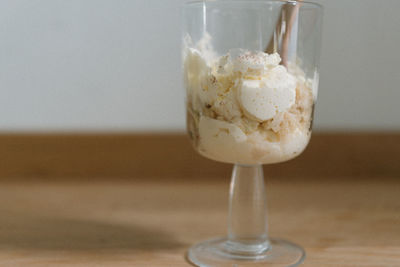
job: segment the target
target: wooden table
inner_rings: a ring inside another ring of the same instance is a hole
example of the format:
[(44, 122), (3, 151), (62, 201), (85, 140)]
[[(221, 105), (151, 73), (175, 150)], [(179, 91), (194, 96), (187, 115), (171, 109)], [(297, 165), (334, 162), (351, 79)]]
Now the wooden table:
[[(112, 181), (68, 182), (2, 182), (0, 188), (0, 266), (190, 266), (184, 258), (187, 248), (194, 242), (224, 234), (226, 227), (228, 181), (224, 179), (218, 181), (194, 179), (172, 179), (159, 180)], [(304, 246), (308, 256), (303, 266), (400, 266), (400, 179), (368, 179), (364, 180), (341, 177), (337, 179), (321, 179), (286, 179), (267, 181), (267, 189), (269, 197), (270, 234), (291, 240)]]

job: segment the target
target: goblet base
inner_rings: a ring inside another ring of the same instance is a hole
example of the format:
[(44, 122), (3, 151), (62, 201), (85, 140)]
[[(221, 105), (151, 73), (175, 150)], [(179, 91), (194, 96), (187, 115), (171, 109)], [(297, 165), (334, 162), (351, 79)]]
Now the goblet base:
[(268, 248), (266, 250), (255, 253), (241, 253), (232, 251), (231, 246), (226, 238), (219, 238), (206, 241), (197, 244), (191, 247), (188, 252), (188, 258), (190, 262), (199, 267), (232, 267), (251, 266), (288, 267), (297, 266), (303, 262), (305, 258), (305, 251), (299, 246), (288, 241), (277, 239), (270, 239)]

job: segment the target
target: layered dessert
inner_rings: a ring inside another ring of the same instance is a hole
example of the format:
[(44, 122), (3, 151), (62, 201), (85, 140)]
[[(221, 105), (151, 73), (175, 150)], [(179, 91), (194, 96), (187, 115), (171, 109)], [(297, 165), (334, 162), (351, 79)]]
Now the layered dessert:
[(300, 154), (306, 147), (310, 138), (310, 131), (315, 95), (312, 88), (313, 81), (307, 79), (299, 67), (295, 65), (285, 66), (281, 65), (281, 58), (278, 53), (268, 54), (261, 51), (251, 51), (240, 49), (231, 50), (226, 55), (217, 55), (213, 50), (210, 44), (211, 37), (206, 34), (198, 43), (194, 44), (187, 37), (184, 55), (184, 74), (187, 93), (187, 125), (189, 134), (193, 144), (199, 153), (211, 159), (223, 162), (245, 164), (263, 164), (280, 162), (288, 160)]

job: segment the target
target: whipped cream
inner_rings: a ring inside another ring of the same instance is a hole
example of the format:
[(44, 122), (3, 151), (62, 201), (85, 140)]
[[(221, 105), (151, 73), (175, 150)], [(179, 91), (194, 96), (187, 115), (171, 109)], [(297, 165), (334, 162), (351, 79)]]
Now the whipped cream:
[(226, 54), (218, 57), (210, 45), (211, 37), (206, 34), (204, 38), (196, 44), (187, 39), (184, 57), (184, 66), (185, 84), (187, 91), (188, 129), (194, 145), (201, 154), (209, 158), (223, 162), (247, 164), (257, 164), (274, 163), (288, 160), (300, 154), (305, 148), (309, 141), (312, 112), (316, 90), (313, 81), (305, 78), (304, 74), (298, 66), (292, 66), (288, 69), (280, 64), (281, 60), (279, 53), (270, 54), (239, 49), (233, 50)]
[(271, 119), (279, 113), (286, 111), (295, 103), (296, 93), (296, 79), (286, 71), (285, 67), (278, 65), (280, 66), (275, 66), (259, 79), (254, 80), (252, 79), (244, 79), (239, 89), (238, 95), (241, 106), (248, 116), (261, 122)]

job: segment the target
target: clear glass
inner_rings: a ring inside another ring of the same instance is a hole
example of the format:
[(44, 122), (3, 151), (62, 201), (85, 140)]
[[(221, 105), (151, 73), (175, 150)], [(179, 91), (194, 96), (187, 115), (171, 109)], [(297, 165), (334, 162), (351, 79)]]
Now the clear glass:
[(301, 1), (231, 0), (189, 2), (184, 6), (183, 39), (183, 69), (186, 92), (187, 126), (192, 145), (202, 155), (212, 160), (235, 164), (230, 189), (228, 227), (227, 237), (206, 241), (193, 246), (188, 253), (189, 260), (199, 266), (296, 266), (304, 260), (305, 253), (302, 248), (290, 242), (268, 237), (266, 202), (262, 164), (269, 164), (287, 161), (301, 154), (308, 144), (311, 134), (314, 105), (317, 97), (318, 81), (318, 67), (321, 33), (322, 9), (320, 5)]

